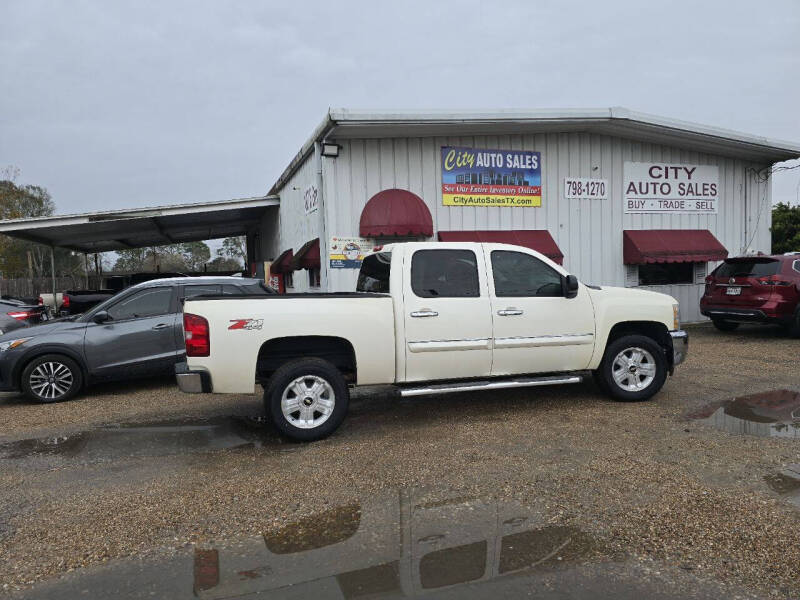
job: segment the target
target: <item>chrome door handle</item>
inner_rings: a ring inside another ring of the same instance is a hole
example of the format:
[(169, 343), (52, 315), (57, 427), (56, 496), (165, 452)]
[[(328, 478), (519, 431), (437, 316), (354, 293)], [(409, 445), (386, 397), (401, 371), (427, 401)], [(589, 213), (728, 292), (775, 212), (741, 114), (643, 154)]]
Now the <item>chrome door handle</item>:
[(410, 316), (417, 318), (430, 317), (434, 317), (438, 316), (438, 312), (431, 310), (425, 309), (423, 310), (410, 312)]
[(523, 310), (518, 309), (514, 308), (507, 308), (509, 309), (498, 310), (497, 313), (500, 316), (515, 316), (523, 314)]
[(159, 330), (164, 329), (169, 327), (169, 325), (164, 323), (160, 323), (162, 324), (158, 324), (152, 327), (153, 330)]

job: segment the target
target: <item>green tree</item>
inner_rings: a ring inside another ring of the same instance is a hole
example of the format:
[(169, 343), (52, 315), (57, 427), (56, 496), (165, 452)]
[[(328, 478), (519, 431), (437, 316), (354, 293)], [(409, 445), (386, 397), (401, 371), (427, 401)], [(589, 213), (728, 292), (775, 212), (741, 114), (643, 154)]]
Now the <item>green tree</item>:
[(772, 252), (776, 254), (781, 254), (787, 252), (800, 251), (800, 206), (792, 206), (787, 203), (778, 203), (773, 207), (772, 214)]
[[(19, 173), (18, 169), (9, 167), (0, 171), (0, 216), (1, 220), (51, 216), (55, 210), (55, 205), (48, 191), (40, 186), (28, 185), (18, 185), (15, 180)], [(0, 235), (0, 269), (5, 277), (31, 277), (39, 278), (51, 275), (51, 262), (50, 249), (43, 245)], [(82, 256), (65, 249), (55, 248), (56, 276), (67, 275), (78, 276), (83, 274), (84, 269)]]
[(222, 256), (217, 256), (207, 264), (207, 270), (210, 272), (236, 272), (242, 270), (242, 263), (235, 259)]
[(216, 252), (217, 256), (236, 260), (240, 267), (245, 264), (246, 254), (246, 238), (243, 236), (236, 236), (223, 239), (222, 245)]
[(142, 248), (128, 249), (117, 251), (118, 258), (114, 266), (114, 270), (125, 272), (195, 272), (204, 270), (204, 266), (209, 260), (211, 256), (210, 248), (203, 242), (184, 243)]
[(146, 269), (148, 254), (152, 248), (132, 248), (134, 249), (117, 250), (117, 259), (112, 270), (123, 272), (142, 272), (154, 270), (151, 259), (150, 264), (151, 269)]
[(185, 266), (190, 271), (202, 271), (205, 264), (210, 260), (211, 254), (210, 249), (207, 244), (201, 241), (181, 244), (180, 249)]

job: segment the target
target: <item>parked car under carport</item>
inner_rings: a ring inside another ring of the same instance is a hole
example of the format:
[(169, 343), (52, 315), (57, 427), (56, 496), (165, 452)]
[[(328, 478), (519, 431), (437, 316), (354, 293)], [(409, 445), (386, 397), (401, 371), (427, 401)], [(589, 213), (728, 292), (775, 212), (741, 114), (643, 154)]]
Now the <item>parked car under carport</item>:
[(172, 373), (175, 363), (182, 360), (185, 353), (181, 312), (183, 298), (201, 295), (259, 295), (273, 293), (261, 280), (236, 277), (184, 277), (149, 281), (126, 289), (83, 314), (0, 335), (0, 391), (21, 391), (30, 399), (40, 402), (55, 402), (71, 399), (89, 384), (100, 381), (131, 379)]

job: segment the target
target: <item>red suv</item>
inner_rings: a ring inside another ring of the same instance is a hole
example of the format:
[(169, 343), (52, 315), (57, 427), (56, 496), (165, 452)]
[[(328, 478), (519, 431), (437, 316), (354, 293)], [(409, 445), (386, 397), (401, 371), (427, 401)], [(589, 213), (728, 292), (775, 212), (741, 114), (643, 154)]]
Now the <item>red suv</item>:
[(706, 279), (705, 291), (700, 302), (701, 313), (711, 319), (716, 328), (722, 331), (733, 331), (743, 322), (784, 324), (794, 336), (800, 336), (800, 252), (776, 256), (748, 256), (725, 259)]

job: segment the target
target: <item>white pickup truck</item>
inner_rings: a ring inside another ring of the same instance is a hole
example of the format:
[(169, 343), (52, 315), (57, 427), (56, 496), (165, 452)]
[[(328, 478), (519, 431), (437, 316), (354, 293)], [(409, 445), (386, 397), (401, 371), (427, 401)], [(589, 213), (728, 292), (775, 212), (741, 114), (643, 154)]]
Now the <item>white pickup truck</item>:
[(662, 388), (667, 375), (687, 357), (688, 335), (679, 329), (677, 300), (669, 296), (647, 291), (585, 285), (541, 254), (526, 248), (502, 244), (414, 242), (387, 245), (363, 260), (355, 293), (344, 293), (190, 298), (184, 304), (184, 326), (187, 362), (176, 365), (177, 382), (183, 392), (254, 393), (256, 383), (263, 385), (266, 411), (278, 429), (290, 438), (309, 441), (327, 436), (341, 424), (347, 412), (350, 386), (395, 384), (403, 396), (574, 383), (581, 382), (581, 372), (592, 371), (600, 389), (618, 400), (647, 400)]

